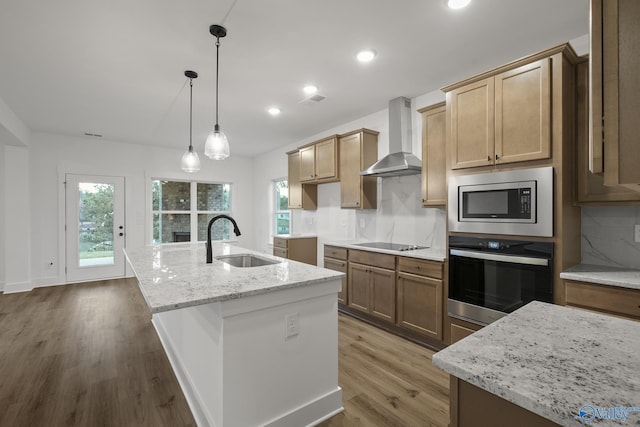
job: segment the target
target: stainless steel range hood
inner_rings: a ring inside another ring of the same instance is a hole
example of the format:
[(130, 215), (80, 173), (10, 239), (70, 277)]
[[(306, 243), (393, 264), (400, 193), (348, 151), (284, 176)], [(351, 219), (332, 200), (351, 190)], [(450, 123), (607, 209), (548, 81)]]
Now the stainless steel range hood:
[(412, 137), (411, 116), (411, 104), (409, 99), (404, 97), (398, 97), (389, 102), (389, 154), (378, 161), (366, 169), (359, 173), (363, 176), (376, 176), (383, 177), (408, 175), (421, 173), (422, 161), (411, 153), (411, 141)]

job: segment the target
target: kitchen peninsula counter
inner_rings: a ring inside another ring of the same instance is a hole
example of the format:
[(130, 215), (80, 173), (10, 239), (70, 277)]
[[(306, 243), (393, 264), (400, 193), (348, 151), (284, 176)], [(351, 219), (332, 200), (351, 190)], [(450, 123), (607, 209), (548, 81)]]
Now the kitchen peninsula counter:
[(446, 252), (445, 248), (432, 248), (432, 247), (420, 249), (402, 251), (385, 249), (368, 247), (364, 246), (359, 246), (359, 244), (365, 243), (369, 243), (368, 241), (358, 240), (349, 240), (345, 241), (328, 241), (324, 242), (325, 245), (341, 247), (352, 249), (379, 253), (383, 253), (398, 256), (441, 262), (446, 261)]
[[(482, 425), (483, 416), (493, 417), (494, 425), (509, 425), (504, 417), (512, 413), (509, 404), (526, 410), (528, 416), (538, 417), (533, 425), (581, 425), (595, 417), (593, 408), (637, 408), (639, 412), (629, 412), (628, 424), (640, 423), (640, 377), (637, 370), (640, 365), (640, 336), (636, 322), (576, 309), (534, 301), (434, 355), (433, 364), (452, 375), (452, 426)], [(523, 426), (527, 417), (520, 413), (515, 424)], [(491, 407), (498, 399), (506, 404), (498, 409)], [(600, 419), (593, 419), (593, 425), (602, 425)], [(462, 392), (463, 388), (467, 394), (466, 403)], [(470, 413), (469, 408), (474, 408), (476, 413)]]
[[(338, 355), (337, 294), (341, 288), (342, 273), (252, 251), (226, 244), (213, 244), (213, 262), (207, 265), (205, 244), (178, 244), (127, 249), (126, 256), (135, 273), (141, 290), (152, 314), (152, 321), (198, 425), (202, 426), (313, 425), (342, 411), (342, 391), (338, 384)], [(216, 259), (219, 255), (248, 254), (280, 262), (275, 264), (252, 267), (236, 267)]]

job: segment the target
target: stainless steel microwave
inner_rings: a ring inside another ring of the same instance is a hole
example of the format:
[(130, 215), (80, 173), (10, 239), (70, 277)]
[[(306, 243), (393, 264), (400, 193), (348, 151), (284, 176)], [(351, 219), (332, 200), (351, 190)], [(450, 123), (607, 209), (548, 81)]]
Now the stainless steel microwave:
[(449, 231), (460, 232), (529, 236), (553, 237), (553, 167), (543, 167), (508, 171), (456, 176), (449, 177), (448, 197), (449, 201), (448, 219)]

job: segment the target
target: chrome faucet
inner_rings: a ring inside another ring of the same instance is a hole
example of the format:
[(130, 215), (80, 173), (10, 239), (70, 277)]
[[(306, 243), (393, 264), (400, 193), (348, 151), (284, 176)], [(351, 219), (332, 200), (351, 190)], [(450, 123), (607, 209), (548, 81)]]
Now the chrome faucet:
[(210, 220), (208, 224), (207, 237), (206, 249), (207, 249), (206, 259), (206, 263), (212, 263), (212, 253), (211, 232), (212, 226), (215, 221), (219, 219), (225, 218), (232, 222), (234, 228), (234, 232), (236, 236), (240, 236), (241, 233), (237, 225), (235, 220), (231, 217), (227, 215), (222, 214), (214, 217)]

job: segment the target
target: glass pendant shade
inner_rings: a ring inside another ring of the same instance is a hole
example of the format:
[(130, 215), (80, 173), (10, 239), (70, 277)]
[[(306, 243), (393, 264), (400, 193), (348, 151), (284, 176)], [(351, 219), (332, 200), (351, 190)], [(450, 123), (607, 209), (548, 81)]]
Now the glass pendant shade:
[(198, 155), (194, 150), (193, 152), (193, 147), (190, 146), (188, 150), (183, 154), (181, 162), (181, 166), (183, 171), (192, 173), (200, 170), (200, 160)]
[(219, 125), (216, 124), (213, 131), (208, 134), (205, 145), (204, 152), (206, 156), (214, 160), (223, 160), (229, 157), (230, 153), (229, 144), (226, 135), (219, 130)]

